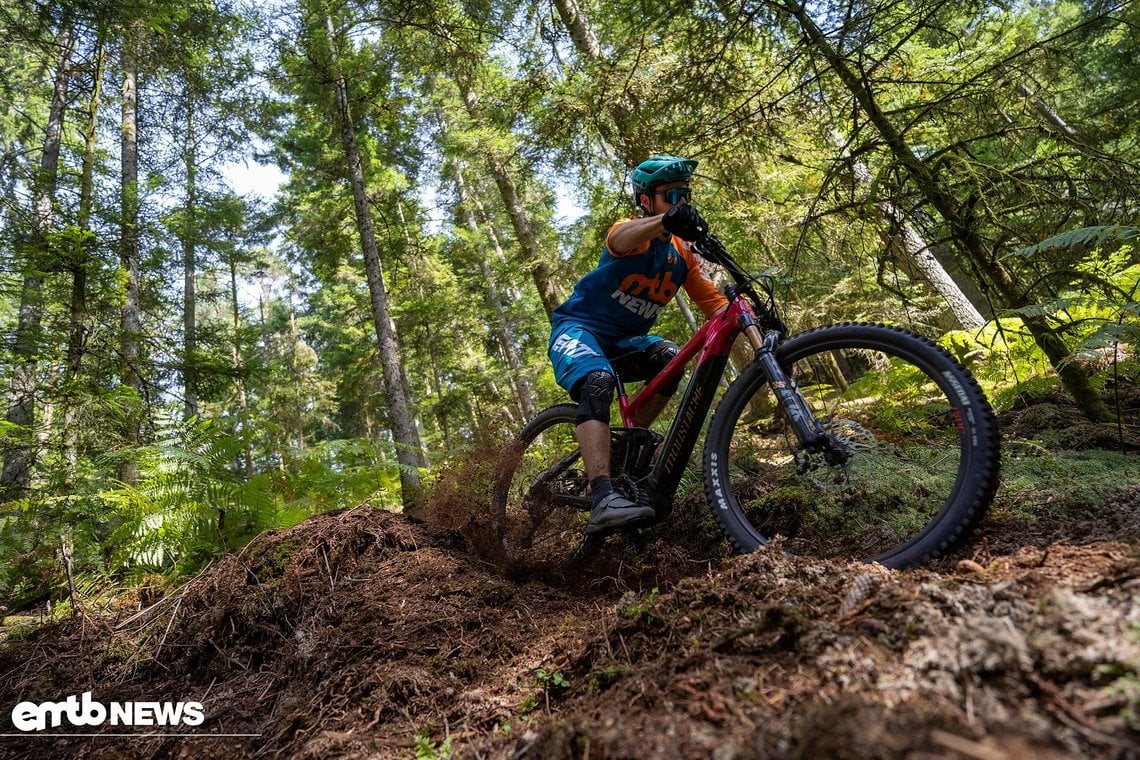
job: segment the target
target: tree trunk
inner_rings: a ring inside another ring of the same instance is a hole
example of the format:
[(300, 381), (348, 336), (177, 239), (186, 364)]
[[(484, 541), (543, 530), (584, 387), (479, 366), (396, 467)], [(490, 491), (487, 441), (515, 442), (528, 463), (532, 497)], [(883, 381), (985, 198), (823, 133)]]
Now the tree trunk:
[[(138, 26), (127, 29), (122, 41), (122, 61), (123, 73), (121, 107), (121, 183), (120, 266), (126, 278), (120, 323), (121, 384), (133, 391), (133, 398), (129, 399), (122, 434), (123, 443), (129, 450), (139, 444), (143, 395), (139, 345), (141, 330), (139, 295), (139, 239), (138, 228), (139, 206), (137, 121), (138, 109), (137, 80)], [(138, 467), (130, 451), (118, 466), (118, 479), (132, 485), (138, 482)]]
[(301, 452), (306, 450), (304, 428), (304, 410), (307, 406), (306, 387), (297, 363), (297, 345), (300, 339), (299, 333), (296, 322), (296, 312), (293, 299), (294, 292), (291, 286), (287, 294), (289, 319), (289, 373), (295, 388), (299, 395), (294, 400), (294, 404), (291, 411), (295, 437), (295, 448)]
[[(502, 240), (499, 235), (493, 220), (479, 197), (477, 193), (469, 193), (468, 198), (474, 209), (478, 221), (486, 231), (496, 257), (497, 262), (501, 265), (506, 265), (507, 261)], [(505, 303), (512, 303), (519, 302), (523, 297), (522, 289), (509, 281), (506, 285)]]
[[(788, 9), (811, 45), (828, 63), (851, 93), (894, 156), (930, 205), (936, 209), (948, 225), (955, 245), (962, 254), (973, 261), (978, 271), (986, 273), (992, 285), (1009, 307), (1020, 308), (1031, 305), (1028, 298), (994, 258), (993, 254), (966, 212), (948, 190), (934, 178), (927, 165), (915, 155), (901, 134), (881, 109), (865, 78), (855, 71), (831, 44), (803, 6), (792, 4)], [(1044, 317), (1024, 317), (1023, 321), (1037, 343), (1052, 363), (1064, 386), (1087, 419), (1105, 421), (1114, 418), (1091, 384), (1087, 372), (1075, 362), (1069, 361), (1070, 352)]]
[(243, 445), (244, 457), (244, 473), (246, 480), (252, 479), (254, 472), (248, 399), (241, 371), (243, 361), (240, 342), (241, 331), (238, 292), (236, 280), (236, 257), (231, 257), (229, 262), (231, 306), (233, 318), (233, 340), (231, 346), (231, 365), (234, 371), (238, 393), (240, 434), (239, 438)]
[[(492, 268), (485, 257), (480, 257), (479, 264), (487, 289), (487, 296), (490, 307), (496, 318), (494, 331), (503, 351), (504, 357), (511, 374), (510, 380), (524, 417), (530, 419), (535, 413), (533, 394), (528, 379), (525, 375), (519, 353), (508, 318), (507, 312), (494, 279)], [(480, 230), (470, 199), (461, 168), (457, 163), (454, 170), (458, 195), (467, 226), (473, 233), (478, 234)], [(491, 239), (498, 259), (502, 259), (503, 255), (496, 237), (492, 235)]]
[[(421, 283), (426, 283), (428, 278), (422, 259), (414, 253), (416, 247), (405, 215), (402, 201), (397, 197), (394, 204), (405, 239), (405, 251), (412, 252), (409, 268)], [(401, 380), (407, 399), (415, 397), (412, 387), (411, 379), (408, 373), (406, 364), (403, 360), (403, 352), (401, 351), (400, 369), (401, 373)], [(423, 428), (420, 418), (413, 405), (411, 406), (412, 421), (417, 431), (422, 432)], [(393, 321), (393, 330), (398, 335), (398, 329)], [(430, 322), (429, 316), (424, 322)]]
[(562, 20), (566, 27), (579, 54), (591, 61), (599, 61), (602, 57), (602, 49), (588, 21), (581, 12), (575, 0), (555, 0), (555, 5)]
[(402, 500), (405, 512), (416, 517), (422, 516), (422, 490), (419, 469), (426, 466), (423, 450), (402, 375), (402, 363), (397, 333), (391, 318), (378, 248), (371, 216), (360, 152), (357, 145), (346, 78), (340, 72), (334, 47), (335, 33), (331, 16), (326, 16), (330, 59), (333, 70), (335, 92), (341, 131), (341, 140), (353, 193), (355, 214), (363, 252), (371, 302), (374, 325), (376, 332), (401, 480)]
[(183, 337), (184, 418), (189, 419), (199, 415), (197, 388), (198, 382), (196, 364), (197, 343), (196, 338), (196, 244), (198, 235), (197, 228), (197, 152), (195, 128), (195, 102), (193, 94), (187, 94), (186, 143), (184, 147), (184, 158), (186, 177), (186, 198), (182, 228), (182, 240), (184, 272)]
[[(910, 263), (938, 295), (942, 297), (958, 325), (963, 329), (976, 332), (985, 325), (986, 320), (936, 258), (920, 233), (891, 200), (882, 200), (876, 205), (891, 230), (899, 230), (903, 249)], [(849, 158), (849, 164), (856, 183), (869, 189), (873, 183), (871, 172), (863, 161)], [(832, 143), (842, 150), (846, 146), (843, 138), (836, 132), (831, 135)]]
[[(645, 147), (632, 138), (628, 124), (635, 108), (627, 92), (617, 91), (595, 104), (600, 111), (594, 120), (597, 131), (596, 136), (600, 148), (605, 159), (615, 164), (632, 163)], [(557, 10), (580, 57), (590, 63), (597, 64), (605, 62), (604, 54), (590, 23), (583, 13), (575, 0), (554, 0)], [(619, 152), (612, 144), (616, 141), (625, 160), (618, 158)], [(553, 48), (558, 55), (558, 49), (556, 44)]]
[[(64, 403), (62, 433), (62, 449), (64, 465), (64, 492), (74, 489), (78, 460), (78, 434), (77, 415), (80, 399), (79, 383), (88, 325), (88, 317), (86, 300), (88, 259), (90, 252), (90, 241), (84, 240), (82, 248), (73, 252), (73, 257), (70, 261), (72, 280), (67, 358), (64, 379)], [(77, 223), (80, 228), (94, 236), (89, 226), (94, 204), (94, 170), (96, 161), (98, 120), (105, 60), (104, 47), (104, 30), (99, 28), (94, 55), (95, 66), (92, 75), (92, 89), (88, 103), (84, 133), (84, 151), (82, 163)]]
[(19, 496), (29, 489), (36, 454), (35, 441), (35, 403), (43, 308), (44, 271), (47, 252), (47, 237), (54, 224), (54, 208), (62, 134), (66, 111), (72, 52), (74, 43), (70, 20), (65, 18), (59, 33), (60, 54), (55, 75), (53, 95), (48, 117), (39, 169), (33, 183), (32, 238), (24, 273), (16, 332), (12, 351), (14, 364), (11, 387), (11, 397), (5, 420), (20, 429), (20, 442), (5, 453), (0, 479), (0, 488)]
[[(528, 215), (504, 161), (491, 150), (486, 150), (484, 156), (512, 223), (520, 249), (521, 257), (528, 266), (549, 321), (561, 300), (553, 283), (549, 267), (540, 254), (537, 240)], [(478, 124), (483, 122), (476, 94), (468, 84), (459, 83), (468, 113)]]
[[(266, 314), (272, 285), (270, 275), (262, 270), (253, 273), (259, 278), (258, 316), (262, 344), (269, 355), (274, 356), (274, 345), (269, 333)], [(267, 445), (276, 454), (276, 465), (280, 473), (286, 473), (286, 449), (281, 432), (284, 426), (275, 425), (270, 428), (272, 439)], [(269, 394), (269, 415), (272, 420), (279, 420), (281, 416), (278, 394)]]

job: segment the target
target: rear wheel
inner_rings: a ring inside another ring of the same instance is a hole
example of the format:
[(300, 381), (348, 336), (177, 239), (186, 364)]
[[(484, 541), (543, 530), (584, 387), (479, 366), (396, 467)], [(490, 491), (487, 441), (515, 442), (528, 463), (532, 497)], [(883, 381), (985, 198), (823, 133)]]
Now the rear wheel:
[(779, 410), (773, 418), (753, 419), (751, 401), (770, 392), (758, 364), (753, 364), (730, 386), (714, 415), (705, 448), (706, 489), (716, 518), (736, 550), (751, 551), (779, 534), (791, 552), (877, 561), (891, 567), (905, 567), (935, 559), (961, 543), (984, 516), (998, 483), (999, 439), (995, 417), (985, 397), (970, 373), (934, 343), (901, 329), (871, 324), (845, 324), (809, 330), (782, 343), (777, 350), (777, 358), (808, 404), (825, 432), (824, 445), (814, 452), (803, 450)]
[(584, 530), (591, 505), (588, 482), (575, 436), (577, 405), (564, 404), (545, 409), (527, 423), (511, 445), (503, 459), (492, 495), (492, 510), (497, 523), (504, 552), (509, 563), (515, 570), (534, 573), (563, 571), (578, 559), (597, 542), (583, 543)]

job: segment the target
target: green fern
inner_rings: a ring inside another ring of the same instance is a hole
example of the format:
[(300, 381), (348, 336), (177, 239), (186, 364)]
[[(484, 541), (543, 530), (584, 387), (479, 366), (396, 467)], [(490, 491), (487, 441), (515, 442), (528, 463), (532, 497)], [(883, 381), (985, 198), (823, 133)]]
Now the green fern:
[[(194, 571), (226, 551), (233, 551), (266, 529), (292, 526), (315, 513), (369, 502), (375, 506), (396, 508), (400, 502), (399, 470), (391, 442), (347, 439), (322, 442), (292, 454), (287, 472), (260, 474), (247, 480), (239, 473), (243, 447), (220, 423), (203, 420), (182, 421), (171, 414), (158, 418), (155, 444), (107, 451), (88, 460), (91, 470), (66, 496), (53, 496), (46, 490), (22, 501), (8, 502), (0, 514), (0, 594), (20, 607), (68, 597), (67, 581), (60, 562), (59, 536), (63, 532), (73, 546), (76, 577), (134, 580), (156, 571), (175, 578)], [(134, 485), (103, 480), (125, 457), (138, 464), (140, 477)], [(113, 413), (123, 411), (132, 401), (127, 395), (106, 394), (97, 404)]]
[(189, 572), (224, 551), (234, 549), (259, 532), (277, 526), (277, 504), (266, 476), (259, 476), (245, 482), (229, 468), (240, 450), (240, 443), (213, 422), (197, 419), (168, 426), (159, 442), (143, 451), (142, 460), (149, 463), (138, 483), (104, 491), (100, 496), (109, 509), (113, 528), (108, 539), (113, 565), (121, 570), (172, 569), (179, 572)]
[(1102, 246), (1108, 243), (1120, 243), (1140, 237), (1140, 227), (1125, 225), (1104, 225), (1087, 227), (1060, 233), (1036, 244), (1018, 249), (1006, 255), (1003, 259), (1013, 257), (1030, 257), (1047, 250)]

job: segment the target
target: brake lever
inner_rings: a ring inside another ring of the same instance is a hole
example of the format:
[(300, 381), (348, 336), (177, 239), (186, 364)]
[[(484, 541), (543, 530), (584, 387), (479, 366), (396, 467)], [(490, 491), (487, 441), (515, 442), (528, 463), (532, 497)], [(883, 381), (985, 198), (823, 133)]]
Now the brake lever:
[(722, 243), (716, 237), (711, 234), (707, 235), (694, 243), (694, 246), (703, 257), (716, 264), (723, 266), (726, 264), (725, 256), (727, 252)]

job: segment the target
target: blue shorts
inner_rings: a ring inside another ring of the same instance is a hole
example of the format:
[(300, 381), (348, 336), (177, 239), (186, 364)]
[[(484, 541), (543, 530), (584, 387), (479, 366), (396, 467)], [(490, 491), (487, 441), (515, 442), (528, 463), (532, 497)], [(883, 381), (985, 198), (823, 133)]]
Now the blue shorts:
[(586, 326), (576, 322), (560, 321), (553, 325), (548, 351), (558, 385), (567, 391), (576, 402), (577, 384), (591, 372), (601, 370), (616, 374), (608, 357), (616, 357), (631, 351), (644, 351), (663, 339), (659, 336), (645, 335), (616, 339), (600, 338)]

